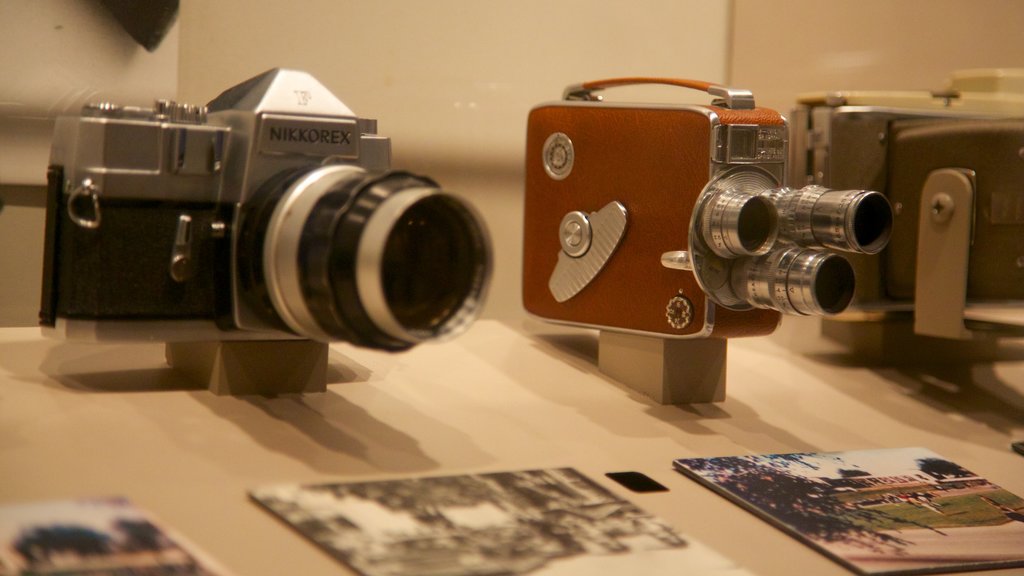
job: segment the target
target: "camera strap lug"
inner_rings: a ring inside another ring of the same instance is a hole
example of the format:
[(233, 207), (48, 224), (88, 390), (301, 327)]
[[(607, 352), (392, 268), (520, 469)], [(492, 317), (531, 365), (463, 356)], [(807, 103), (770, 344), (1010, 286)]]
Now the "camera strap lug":
[[(70, 192), (66, 208), (69, 218), (77, 225), (83, 228), (93, 230), (99, 228), (101, 221), (101, 213), (99, 201), (100, 189), (93, 182), (90, 178), (86, 178)], [(82, 200), (91, 201), (92, 215), (83, 215), (78, 206)]]
[(563, 99), (573, 101), (602, 101), (602, 96), (594, 93), (608, 88), (623, 86), (651, 84), (666, 85), (692, 89), (707, 93), (714, 97), (713, 105), (736, 110), (750, 110), (755, 108), (754, 96), (750, 90), (733, 88), (696, 80), (658, 77), (623, 77), (599, 80), (570, 85), (563, 90)]

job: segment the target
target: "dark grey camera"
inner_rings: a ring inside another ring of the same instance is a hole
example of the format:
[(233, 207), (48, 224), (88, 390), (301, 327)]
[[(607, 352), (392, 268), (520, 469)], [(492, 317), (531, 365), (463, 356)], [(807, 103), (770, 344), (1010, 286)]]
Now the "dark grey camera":
[(51, 153), (41, 323), (67, 337), (164, 341), (311, 339), (324, 342), (342, 340), (363, 346), (393, 350), (458, 333), (476, 318), (482, 308), (492, 266), (488, 234), (473, 208), (426, 177), (390, 170), (390, 139), (376, 134), (376, 121), (358, 117), (310, 74), (277, 68), (229, 89), (202, 108), (160, 101), (152, 110), (103, 104), (85, 107), (80, 116), (59, 118)]
[[(991, 74), (992, 70), (956, 73), (950, 90), (941, 92), (866, 92), (836, 93), (804, 98), (792, 116), (791, 183), (873, 189), (885, 194), (893, 206), (894, 222), (889, 246), (874, 260), (851, 258), (859, 280), (852, 308), (869, 311), (894, 311), (919, 309), (922, 296), (962, 291), (947, 303), (961, 307), (1024, 305), (1024, 162), (1024, 95), (1019, 91), (1024, 75)], [(963, 218), (959, 239), (945, 229), (959, 218)], [(1017, 90), (1004, 90), (999, 83), (1017, 83)]]

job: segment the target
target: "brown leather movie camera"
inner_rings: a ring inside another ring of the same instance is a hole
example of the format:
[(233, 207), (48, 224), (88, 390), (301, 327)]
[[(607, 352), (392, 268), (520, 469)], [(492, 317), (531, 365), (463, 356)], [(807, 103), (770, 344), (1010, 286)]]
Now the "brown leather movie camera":
[[(878, 253), (888, 242), (893, 216), (888, 200), (877, 192), (861, 190), (834, 191), (820, 186), (786, 188), (787, 126), (785, 118), (774, 110), (755, 107), (752, 93), (696, 81), (653, 78), (621, 78), (567, 87), (562, 101), (540, 105), (531, 111), (528, 122), (525, 209), (523, 302), (528, 312), (551, 321), (664, 338), (736, 337), (773, 332), (782, 313), (805, 315), (835, 314), (846, 308), (854, 292), (854, 271), (840, 252)], [(706, 91), (715, 98), (711, 105), (607, 103), (595, 94), (604, 88), (637, 83), (669, 84)]]

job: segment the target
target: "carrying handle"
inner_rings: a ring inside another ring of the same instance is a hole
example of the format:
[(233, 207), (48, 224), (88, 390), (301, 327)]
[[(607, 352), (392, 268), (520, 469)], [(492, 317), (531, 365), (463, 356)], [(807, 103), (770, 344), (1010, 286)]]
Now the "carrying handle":
[(750, 90), (732, 88), (697, 80), (655, 77), (623, 77), (591, 81), (567, 86), (563, 93), (563, 99), (568, 100), (577, 100), (598, 101), (603, 100), (601, 96), (593, 93), (608, 88), (631, 85), (650, 84), (668, 85), (692, 89), (707, 93), (715, 97), (714, 105), (732, 109), (753, 109), (755, 106), (753, 94)]

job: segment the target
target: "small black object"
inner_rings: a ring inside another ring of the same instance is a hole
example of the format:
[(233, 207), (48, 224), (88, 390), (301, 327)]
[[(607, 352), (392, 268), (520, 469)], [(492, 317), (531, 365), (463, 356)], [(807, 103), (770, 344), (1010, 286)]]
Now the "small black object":
[(669, 489), (643, 473), (632, 471), (614, 472), (604, 474), (609, 478), (613, 480), (631, 491), (639, 493), (668, 491)]
[(1016, 452), (1024, 457), (1024, 441), (1019, 441), (1011, 443), (1011, 448)]
[(149, 52), (153, 52), (159, 45), (175, 21), (179, 6), (179, 0), (149, 0), (145, 2), (139, 2), (135, 0), (100, 0), (101, 4), (109, 10), (129, 35)]

